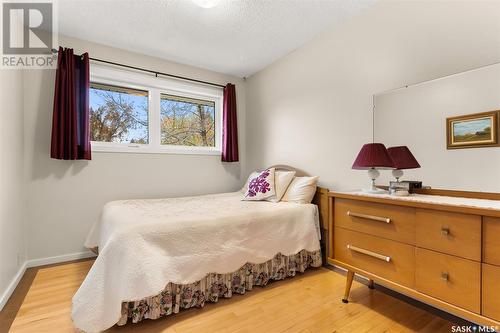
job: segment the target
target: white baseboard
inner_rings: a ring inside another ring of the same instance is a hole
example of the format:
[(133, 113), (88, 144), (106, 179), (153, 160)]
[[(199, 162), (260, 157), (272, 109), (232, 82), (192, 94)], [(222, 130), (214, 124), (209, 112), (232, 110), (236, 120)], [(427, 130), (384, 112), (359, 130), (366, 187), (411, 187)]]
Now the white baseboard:
[(26, 263), (27, 268), (35, 267), (52, 264), (75, 260), (88, 258), (97, 256), (93, 252), (89, 251), (82, 252), (74, 253), (57, 256), (27, 260)]
[(1, 311), (14, 291), (24, 274), (27, 268), (26, 261), (25, 261), (9, 284), (5, 291), (1, 294), (0, 299), (0, 311)]
[(63, 255), (44, 258), (32, 259), (25, 261), (11, 281), (5, 291), (1, 294), (0, 299), (0, 311), (1, 311), (11, 296), (24, 274), (27, 268), (35, 267), (52, 264), (65, 262), (75, 260), (88, 258), (97, 256), (93, 252), (89, 251), (81, 252)]

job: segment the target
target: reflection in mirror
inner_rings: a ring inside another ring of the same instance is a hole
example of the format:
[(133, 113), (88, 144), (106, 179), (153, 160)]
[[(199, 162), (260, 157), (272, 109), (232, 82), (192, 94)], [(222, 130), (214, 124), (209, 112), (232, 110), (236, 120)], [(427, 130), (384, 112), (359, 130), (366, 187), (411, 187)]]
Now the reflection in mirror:
[[(499, 128), (498, 120), (485, 124), (490, 120), (480, 120), (466, 117), (472, 114), (500, 110), (500, 63), (403, 88), (377, 94), (375, 98), (374, 133), (374, 141), (384, 143), (386, 147), (399, 146), (408, 146), (422, 168), (405, 170), (403, 179), (422, 181), (424, 186), (443, 189), (489, 192), (500, 192), (500, 147), (492, 141), (496, 135), (497, 141)], [(450, 124), (447, 118), (463, 116), (474, 121), (455, 124), (455, 141), (466, 140), (472, 142), (490, 140), (488, 144), (473, 145), (468, 144), (458, 148), (449, 146), (448, 131)], [(390, 171), (383, 172), (378, 183), (387, 184), (394, 179)], [(487, 114), (497, 114), (496, 119), (500, 116), (499, 112)], [(490, 123), (493, 128), (487, 128)]]

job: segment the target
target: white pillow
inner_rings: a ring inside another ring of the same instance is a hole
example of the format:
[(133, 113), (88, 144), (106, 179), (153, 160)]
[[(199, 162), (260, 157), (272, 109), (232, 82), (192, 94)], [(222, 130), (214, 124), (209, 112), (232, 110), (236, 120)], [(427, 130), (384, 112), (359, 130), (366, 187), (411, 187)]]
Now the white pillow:
[(275, 171), (275, 190), (276, 194), (274, 196), (267, 199), (265, 200), (272, 202), (279, 202), (282, 198), (293, 179), (295, 175), (296, 171)]
[(245, 196), (243, 200), (257, 201), (264, 200), (276, 195), (275, 188), (275, 168), (271, 168), (265, 170), (261, 172), (254, 178), (250, 180), (247, 191), (245, 192)]
[(288, 187), (285, 194), (282, 199), (282, 201), (302, 203), (310, 203), (312, 200), (316, 191), (317, 184), (319, 177), (315, 176), (316, 177), (295, 177), (292, 181)]
[(259, 171), (255, 171), (251, 173), (247, 179), (246, 183), (240, 191), (244, 193), (248, 190), (248, 186), (250, 182), (253, 178), (257, 177), (260, 172)]

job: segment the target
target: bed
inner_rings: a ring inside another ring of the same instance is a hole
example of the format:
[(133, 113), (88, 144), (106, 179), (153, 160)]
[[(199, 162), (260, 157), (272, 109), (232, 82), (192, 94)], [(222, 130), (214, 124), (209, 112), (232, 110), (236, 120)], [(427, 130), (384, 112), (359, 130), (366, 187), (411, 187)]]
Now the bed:
[(322, 266), (318, 207), (313, 204), (301, 204), (285, 202), (242, 201), (242, 192), (227, 193), (179, 198), (113, 201), (104, 206), (100, 220), (94, 224), (84, 245), (89, 248), (99, 248), (99, 255), (81, 286), (73, 298), (72, 318), (76, 327), (87, 332), (99, 332), (116, 324), (122, 325), (129, 321), (136, 322), (146, 319), (155, 319), (175, 313), (181, 309), (203, 306), (206, 301), (215, 302), (221, 297), (230, 297), (235, 293), (243, 294), (254, 286), (264, 286), (271, 280), (278, 280), (290, 277), (311, 267)]

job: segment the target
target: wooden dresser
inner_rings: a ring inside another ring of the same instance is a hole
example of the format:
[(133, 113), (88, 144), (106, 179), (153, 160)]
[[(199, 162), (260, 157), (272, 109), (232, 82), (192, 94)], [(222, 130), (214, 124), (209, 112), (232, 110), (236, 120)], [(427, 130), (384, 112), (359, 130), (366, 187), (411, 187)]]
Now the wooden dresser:
[(418, 195), (412, 198), (402, 198), (354, 193), (329, 192), (329, 226), (328, 263), (348, 270), (345, 296), (343, 301), (347, 303), (354, 273), (358, 273), (379, 284), (480, 325), (500, 326), (500, 202), (485, 200), (427, 195)]

